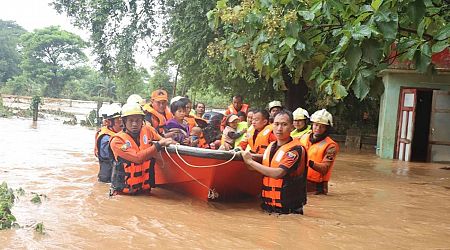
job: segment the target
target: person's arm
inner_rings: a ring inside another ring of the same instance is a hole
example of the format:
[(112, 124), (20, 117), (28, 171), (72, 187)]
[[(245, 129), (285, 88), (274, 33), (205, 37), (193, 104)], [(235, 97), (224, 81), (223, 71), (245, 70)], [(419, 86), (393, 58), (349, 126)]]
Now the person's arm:
[(329, 169), (334, 161), (334, 160), (336, 156), (336, 147), (334, 146), (332, 146), (328, 148), (327, 147), (324, 159), (323, 158), (322, 162), (315, 162), (311, 160), (309, 160), (308, 165), (310, 167), (314, 170), (318, 172), (323, 175), (325, 175), (328, 173)]
[(245, 163), (246, 164), (260, 173), (266, 176), (271, 177), (277, 179), (284, 177), (287, 173), (287, 170), (283, 168), (279, 167), (280, 168), (273, 168), (265, 166), (260, 163), (259, 163), (252, 159), (252, 155), (250, 152), (242, 151), (241, 150), (241, 154)]
[(238, 138), (242, 135), (242, 133), (233, 131), (229, 131), (231, 132), (228, 132), (228, 136), (232, 139), (234, 140)]
[(100, 143), (99, 152), (99, 156), (103, 159), (112, 159), (113, 156), (111, 154), (109, 148), (110, 148), (109, 143), (110, 137), (109, 135), (105, 135), (101, 138)]
[(153, 145), (146, 149), (138, 152), (132, 148), (128, 146), (124, 141), (116, 137), (112, 139), (110, 146), (113, 152), (116, 157), (120, 157), (128, 161), (138, 164), (140, 164), (152, 158), (157, 155), (157, 154), (161, 149), (161, 147), (166, 146), (173, 143), (173, 140), (169, 138), (164, 138), (157, 142), (153, 143)]

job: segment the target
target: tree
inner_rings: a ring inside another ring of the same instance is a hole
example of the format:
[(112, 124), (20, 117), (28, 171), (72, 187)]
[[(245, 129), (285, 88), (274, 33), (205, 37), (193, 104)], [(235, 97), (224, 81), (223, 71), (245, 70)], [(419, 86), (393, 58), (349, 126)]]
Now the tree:
[(61, 92), (64, 88), (65, 84), (72, 79), (82, 76), (82, 71), (77, 70), (83, 65), (87, 58), (82, 49), (86, 48), (86, 43), (78, 36), (72, 33), (62, 30), (58, 25), (36, 30), (32, 33), (28, 33), (22, 36), (20, 44), (22, 47), (23, 59), (21, 66), (24, 76), (31, 79), (36, 82), (40, 83), (43, 87), (43, 95), (51, 97), (59, 97)]
[[(450, 26), (448, 25), (450, 6), (446, 0), (406, 0), (402, 1), (388, 0), (359, 1), (349, 0), (311, 0), (307, 1), (293, 0), (244, 0), (237, 4), (231, 4), (226, 0), (219, 0), (215, 9), (208, 13), (210, 25), (217, 33), (217, 40), (208, 46), (210, 56), (225, 57), (242, 76), (257, 73), (260, 77), (272, 82), (275, 89), (286, 90), (298, 84), (304, 84), (303, 79), (309, 82), (309, 87), (314, 87), (340, 101), (352, 90), (357, 98), (364, 99), (376, 83), (376, 76), (379, 71), (386, 68), (394, 59), (413, 60), (418, 71), (425, 72), (433, 67), (430, 54), (442, 51), (449, 46)], [(305, 92), (299, 92), (300, 96), (304, 96)], [(289, 107), (296, 107), (290, 103)]]
[(9, 79), (16, 75), (20, 75), (20, 70), (19, 66), (20, 62), (20, 54), (18, 53), (17, 46), (19, 38), (22, 34), (26, 33), (25, 29), (24, 29), (13, 21), (6, 21), (0, 20), (0, 86), (4, 83)]

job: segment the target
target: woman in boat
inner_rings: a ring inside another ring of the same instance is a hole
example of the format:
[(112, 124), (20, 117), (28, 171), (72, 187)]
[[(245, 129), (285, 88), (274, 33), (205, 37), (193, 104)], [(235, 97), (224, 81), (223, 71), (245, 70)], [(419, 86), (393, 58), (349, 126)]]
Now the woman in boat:
[(303, 207), (306, 203), (306, 189), (307, 167), (306, 163), (307, 159), (307, 153), (305, 148), (301, 146), (299, 140), (294, 139), (290, 136), (293, 126), (293, 119), (291, 111), (283, 110), (278, 113), (274, 118), (273, 129), (276, 137), (276, 141), (270, 143), (264, 153), (262, 164), (252, 159), (251, 153), (244, 151), (241, 153), (245, 163), (250, 167), (264, 175), (263, 179), (262, 196), (263, 201), (262, 207), (265, 211), (286, 214), (290, 213), (303, 214)]
[(190, 141), (189, 137), (190, 131), (189, 126), (184, 118), (185, 118), (186, 114), (186, 103), (181, 100), (177, 100), (170, 105), (170, 109), (173, 115), (173, 118), (168, 120), (165, 125), (166, 128), (171, 136), (172, 139), (181, 144), (186, 145), (190, 145)]

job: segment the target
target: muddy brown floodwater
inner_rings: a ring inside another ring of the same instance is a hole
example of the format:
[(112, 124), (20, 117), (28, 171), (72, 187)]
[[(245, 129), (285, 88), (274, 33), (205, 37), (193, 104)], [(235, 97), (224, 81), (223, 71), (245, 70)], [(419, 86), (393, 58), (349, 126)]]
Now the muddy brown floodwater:
[[(26, 196), (20, 196), (12, 211), (21, 227), (14, 229), (0, 231), (0, 249), (107, 249), (146, 249), (154, 247), (169, 249), (326, 249), (334, 248), (345, 249), (450, 249), (450, 173), (448, 164), (436, 164), (408, 163), (380, 159), (370, 154), (343, 153), (338, 156), (328, 196), (309, 196), (304, 216), (294, 215), (275, 216), (262, 213), (257, 199), (244, 201), (223, 203), (206, 203), (160, 188), (153, 189), (151, 196), (116, 196), (110, 199), (107, 194), (109, 186), (96, 182), (97, 164), (92, 152), (94, 131), (82, 127), (62, 125), (60, 121), (45, 120), (33, 125), (30, 120), (0, 118), (0, 182), (5, 181), (14, 189), (21, 187), (26, 191)], [(31, 203), (31, 192), (47, 195), (40, 206)], [(35, 224), (43, 221), (46, 234), (42, 235), (34, 232)]]

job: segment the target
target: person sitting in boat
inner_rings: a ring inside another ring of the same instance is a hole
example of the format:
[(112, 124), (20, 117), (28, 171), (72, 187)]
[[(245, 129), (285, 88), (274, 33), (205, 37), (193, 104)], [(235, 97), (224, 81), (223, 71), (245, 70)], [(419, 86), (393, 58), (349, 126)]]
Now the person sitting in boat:
[(294, 120), (293, 124), (295, 129), (291, 132), (291, 136), (294, 138), (298, 138), (307, 133), (311, 131), (311, 127), (308, 123), (309, 115), (308, 111), (299, 107), (293, 113)]
[(151, 125), (153, 127), (157, 130), (160, 135), (164, 136), (165, 132), (165, 125), (167, 121), (173, 117), (172, 114), (167, 106), (168, 104), (168, 96), (166, 90), (159, 89), (152, 92), (151, 97), (151, 103), (143, 105), (143, 107), (145, 114), (145, 118)]
[(299, 140), (302, 146), (303, 146), (307, 149), (309, 162), (308, 163), (308, 192), (315, 192), (315, 194), (328, 194), (328, 184), (337, 154), (339, 150), (338, 144), (329, 137), (330, 130), (333, 125), (333, 121), (332, 116), (325, 108), (312, 114), (310, 119), (312, 123), (312, 131), (302, 136)]
[(121, 107), (117, 104), (112, 104), (108, 106), (104, 109), (105, 116), (106, 126), (103, 126), (97, 135), (96, 139), (95, 150), (96, 156), (98, 157), (99, 163), (98, 181), (107, 183), (111, 182), (112, 171), (113, 167), (113, 162), (114, 158), (110, 148), (110, 141), (111, 137), (122, 130), (122, 121), (120, 117), (121, 113)]
[(185, 118), (184, 118), (189, 125), (189, 129), (192, 130), (192, 128), (196, 126), (198, 127), (205, 128), (207, 124), (207, 122), (205, 119), (194, 116), (196, 115), (191, 114), (192, 112), (192, 102), (189, 98), (185, 97), (181, 98), (180, 101), (183, 101), (186, 105), (186, 114)]
[(211, 149), (216, 149), (220, 147), (220, 142), (222, 134), (221, 129), (220, 131), (221, 120), (221, 116), (217, 115), (213, 116), (207, 126), (203, 131), (206, 140)]
[(285, 214), (292, 213), (299, 214), (303, 214), (303, 207), (306, 203), (307, 199), (306, 185), (307, 171), (307, 153), (305, 148), (301, 146), (299, 141), (294, 139), (290, 136), (293, 126), (293, 117), (291, 111), (283, 110), (275, 116), (273, 124), (273, 130), (276, 137), (276, 141), (270, 143), (264, 153), (262, 163), (253, 160), (251, 153), (244, 151), (241, 153), (244, 161), (247, 166), (257, 171), (263, 175), (262, 197), (263, 203), (261, 205), (264, 211)]
[(191, 145), (189, 136), (190, 132), (189, 125), (184, 118), (185, 118), (186, 114), (185, 102), (180, 99), (175, 101), (170, 105), (170, 109), (173, 115), (173, 117), (166, 122), (165, 127), (170, 134), (172, 139), (179, 143), (183, 145)]
[(208, 143), (207, 143), (202, 130), (200, 127), (193, 127), (190, 134), (191, 140), (191, 146), (201, 148), (209, 148), (209, 147)]
[(239, 119), (237, 115), (229, 115), (226, 120), (226, 126), (223, 132), (221, 140), (221, 146), (218, 148), (221, 150), (232, 150), (234, 147), (234, 143), (236, 139), (246, 132), (246, 130), (239, 132), (237, 132), (238, 123)]
[(195, 107), (195, 116), (198, 118), (203, 118), (203, 116), (205, 112), (205, 104), (201, 102), (198, 102)]
[(111, 188), (114, 193), (118, 193), (133, 194), (150, 191), (151, 189), (150, 166), (150, 162), (154, 157), (157, 162), (161, 162), (160, 154), (158, 153), (163, 147), (173, 143), (172, 138), (162, 138), (158, 141), (153, 142), (155, 139), (160, 138), (158, 134), (148, 126), (144, 126), (144, 113), (140, 105), (136, 103), (126, 103), (122, 108), (122, 120), (124, 125), (124, 129), (112, 137), (110, 144), (111, 149), (114, 155), (115, 163), (112, 176), (111, 184)]
[(276, 141), (276, 138), (272, 131), (272, 127), (269, 123), (269, 113), (265, 110), (257, 110), (253, 115), (252, 123), (253, 129), (247, 131), (245, 138), (241, 141), (240, 146), (241, 149), (247, 149), (247, 146), (249, 146), (250, 153), (259, 154), (261, 158), (264, 151), (271, 142)]

